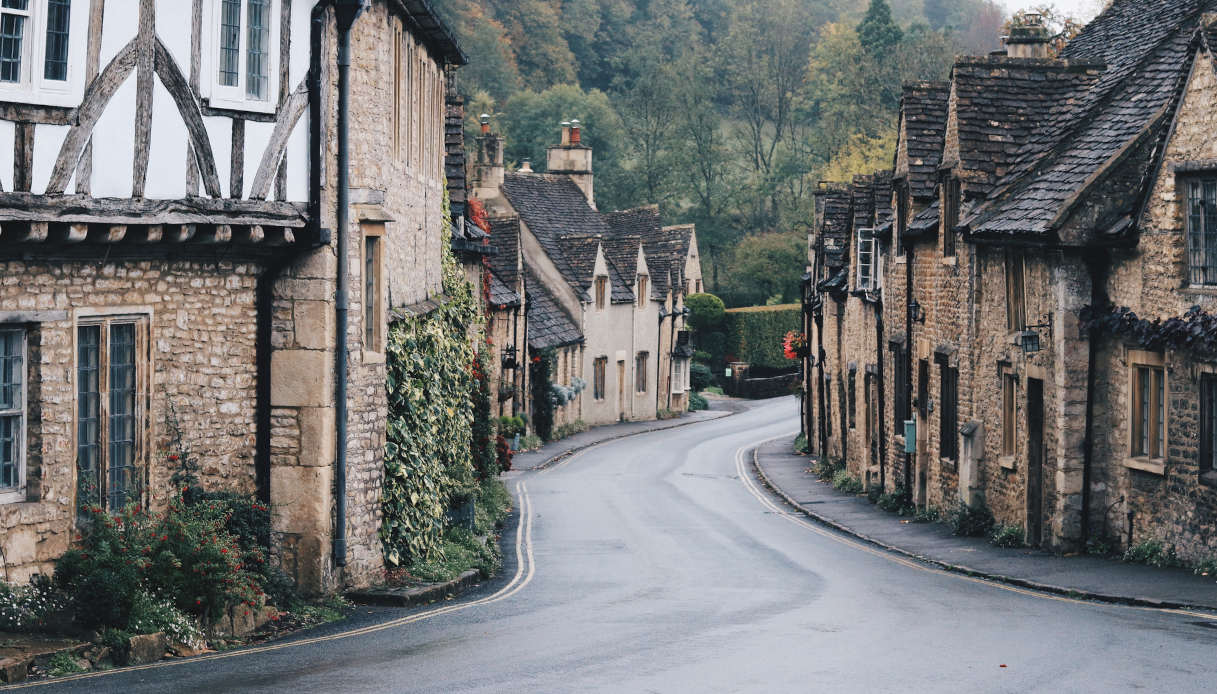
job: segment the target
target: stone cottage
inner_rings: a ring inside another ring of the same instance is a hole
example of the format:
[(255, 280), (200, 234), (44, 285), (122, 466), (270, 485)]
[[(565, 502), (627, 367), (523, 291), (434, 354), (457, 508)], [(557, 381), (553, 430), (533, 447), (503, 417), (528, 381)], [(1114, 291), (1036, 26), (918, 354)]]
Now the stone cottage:
[(18, 31), (0, 77), (0, 151), (15, 153), (0, 168), (0, 259), (5, 279), (0, 297), (0, 393), (0, 540), (10, 579), (45, 572), (70, 543), (78, 509), (90, 504), (116, 509), (129, 502), (163, 503), (179, 456), (196, 460), (204, 486), (256, 493), (273, 506), (277, 554), (306, 592), (368, 583), (380, 574), (379, 483), (385, 423), (384, 342), (391, 310), (424, 301), (439, 291), (443, 214), (444, 70), (464, 63), (460, 50), (423, 0), (331, 1), (225, 0), (51, 3), (33, 0), (21, 9), (0, 9)]
[[(1212, 478), (1217, 385), (1210, 383), (1217, 325), (1213, 320), (1209, 213), (1216, 210), (1213, 37), (1217, 36), (1217, 5), (1206, 0), (1116, 1), (1055, 57), (1050, 57), (1047, 32), (1035, 21), (1012, 31), (1006, 55), (957, 59), (948, 85), (912, 84), (904, 92), (892, 198), (897, 242), (888, 247), (884, 295), (889, 323), (904, 320), (888, 344), (887, 420), (905, 425), (892, 431), (886, 489), (904, 488), (917, 504), (988, 506), (999, 522), (1024, 528), (1026, 542), (1068, 552), (1096, 543), (1124, 548), (1150, 539), (1174, 548), (1184, 560), (1200, 560), (1217, 554), (1217, 485)], [(828, 262), (827, 210), (817, 219), (817, 267)]]
[[(692, 353), (672, 345), (684, 328), (683, 281), (701, 282), (695, 235), (691, 227), (665, 228), (660, 225), (657, 208), (602, 214), (595, 207), (592, 149), (582, 144), (579, 123), (563, 123), (561, 143), (548, 149), (548, 173), (535, 173), (527, 164), (516, 172), (505, 171), (501, 138), (491, 133), (487, 122), (479, 139), (475, 194), (493, 217), (510, 217), (518, 227), (528, 303), (526, 314), (529, 348), (560, 347), (554, 382), (565, 387), (571, 398), (557, 411), (557, 424), (581, 421), (588, 425), (655, 418), (661, 408), (686, 407), (687, 362)], [(680, 366), (681, 382), (672, 378)]]

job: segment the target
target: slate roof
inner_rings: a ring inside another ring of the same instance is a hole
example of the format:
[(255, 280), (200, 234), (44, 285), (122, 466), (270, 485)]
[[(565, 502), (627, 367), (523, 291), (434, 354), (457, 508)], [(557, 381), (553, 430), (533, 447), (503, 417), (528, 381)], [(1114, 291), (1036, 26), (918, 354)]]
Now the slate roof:
[(578, 327), (561, 308), (558, 302), (544, 285), (531, 271), (526, 269), (528, 338), (530, 348), (536, 350), (580, 343), (583, 337)]
[(589, 204), (583, 193), (567, 175), (506, 173), (501, 190), (569, 285), (581, 296), (589, 289), (593, 280), (594, 248), (590, 251), (591, 263), (587, 261), (588, 253), (587, 242), (566, 243), (562, 237), (599, 239), (609, 233), (609, 227), (602, 218)]
[(510, 307), (519, 306), (521, 301), (520, 296), (513, 288), (509, 286), (492, 271), (489, 274), (489, 285), (490, 301), (494, 306), (503, 307)]
[(914, 238), (926, 233), (935, 231), (939, 227), (940, 219), (939, 206), (940, 202), (936, 199), (933, 203), (916, 215), (911, 221), (903, 235), (907, 238)]
[(832, 269), (848, 264), (847, 254), (852, 220), (852, 211), (850, 189), (842, 184), (822, 184), (816, 194), (822, 199), (819, 205), (822, 210), (819, 222), (819, 243), (822, 249), (826, 267)]
[(950, 91), (950, 82), (917, 82), (904, 85), (901, 107), (905, 122), (905, 135), (909, 169), (908, 176), (909, 192), (913, 198), (924, 199), (934, 197), (945, 137)]
[[(662, 300), (671, 288), (672, 282), (681, 280), (672, 278), (673, 266), (687, 255), (692, 229), (670, 228), (665, 230), (662, 226), (658, 206), (652, 205), (633, 209), (606, 213), (602, 215), (611, 230), (613, 238), (635, 238), (639, 240), (645, 253), (653, 299)], [(684, 263), (679, 263), (682, 272)]]
[(514, 287), (518, 285), (519, 278), (519, 258), (520, 230), (518, 217), (489, 219), (491, 243), (497, 248), (497, 253), (489, 257), (491, 270), (501, 281), (509, 287)]
[(1217, 6), (1215, 0), (1118, 0), (1068, 45), (1062, 57), (1106, 61), (1107, 67), (1097, 79), (1089, 80), (1087, 93), (1076, 96), (1074, 104), (1026, 144), (1017, 164), (966, 222), (974, 236), (989, 237), (1031, 236), (1051, 237), (1057, 224), (1080, 194), (1139, 137), (1164, 133), (1170, 122), (1169, 115), (1190, 66), (1189, 54), (1200, 9)]

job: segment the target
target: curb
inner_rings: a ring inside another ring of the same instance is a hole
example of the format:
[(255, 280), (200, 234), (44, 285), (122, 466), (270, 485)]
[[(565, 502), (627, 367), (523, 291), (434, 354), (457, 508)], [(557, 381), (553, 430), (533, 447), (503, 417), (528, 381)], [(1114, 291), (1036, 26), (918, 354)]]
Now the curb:
[(1060, 596), (1089, 601), (1146, 608), (1177, 610), (1186, 609), (1217, 610), (1217, 606), (1167, 601), (1141, 597), (1115, 595), (1053, 585), (978, 569), (937, 559), (901, 548), (871, 537), (804, 507), (770, 481), (759, 465), (759, 446), (753, 446), (752, 451), (752, 469), (763, 485), (796, 511), (823, 525), (879, 548), (949, 572)]
[(375, 589), (352, 591), (344, 594), (347, 599), (358, 605), (366, 605), (396, 607), (413, 607), (457, 596), (479, 585), (482, 580), (479, 570), (472, 569), (464, 572), (456, 578), (444, 583), (426, 585), (405, 589)]
[(684, 422), (670, 426), (662, 427), (612, 436), (601, 440), (589, 443), (558, 453), (534, 467), (521, 470), (521, 472), (542, 471), (562, 461), (588, 449), (607, 443), (628, 438), (657, 432), (677, 429), (706, 422), (717, 421), (733, 416), (739, 413), (743, 409), (728, 411), (716, 417), (705, 418), (695, 421)]

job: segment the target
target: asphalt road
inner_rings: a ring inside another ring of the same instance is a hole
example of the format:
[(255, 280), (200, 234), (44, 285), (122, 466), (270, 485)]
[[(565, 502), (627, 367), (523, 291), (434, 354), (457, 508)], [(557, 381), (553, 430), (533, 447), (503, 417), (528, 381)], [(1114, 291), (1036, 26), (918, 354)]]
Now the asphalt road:
[(504, 537), (508, 562), (503, 577), (463, 600), (417, 610), (364, 610), (347, 622), (281, 644), (205, 660), (172, 662), (42, 687), (38, 691), (107, 692), (740, 692), (1032, 692), (1213, 691), (1217, 660), (1217, 622), (1179, 614), (1075, 602), (948, 575), (860, 546), (791, 515), (756, 488), (737, 454), (744, 447), (797, 430), (797, 401), (786, 397), (722, 420), (611, 442), (578, 455), (551, 469), (514, 478), (520, 530)]

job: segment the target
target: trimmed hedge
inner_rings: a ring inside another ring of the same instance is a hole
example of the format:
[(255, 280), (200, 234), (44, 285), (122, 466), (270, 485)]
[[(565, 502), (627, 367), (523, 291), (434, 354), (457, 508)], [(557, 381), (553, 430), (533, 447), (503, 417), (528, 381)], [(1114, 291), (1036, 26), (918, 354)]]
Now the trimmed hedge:
[(801, 307), (797, 304), (748, 307), (727, 310), (725, 315), (726, 351), (728, 358), (758, 366), (777, 368), (789, 367), (798, 364), (786, 359), (783, 353), (783, 339), (789, 331), (798, 331), (802, 329)]

